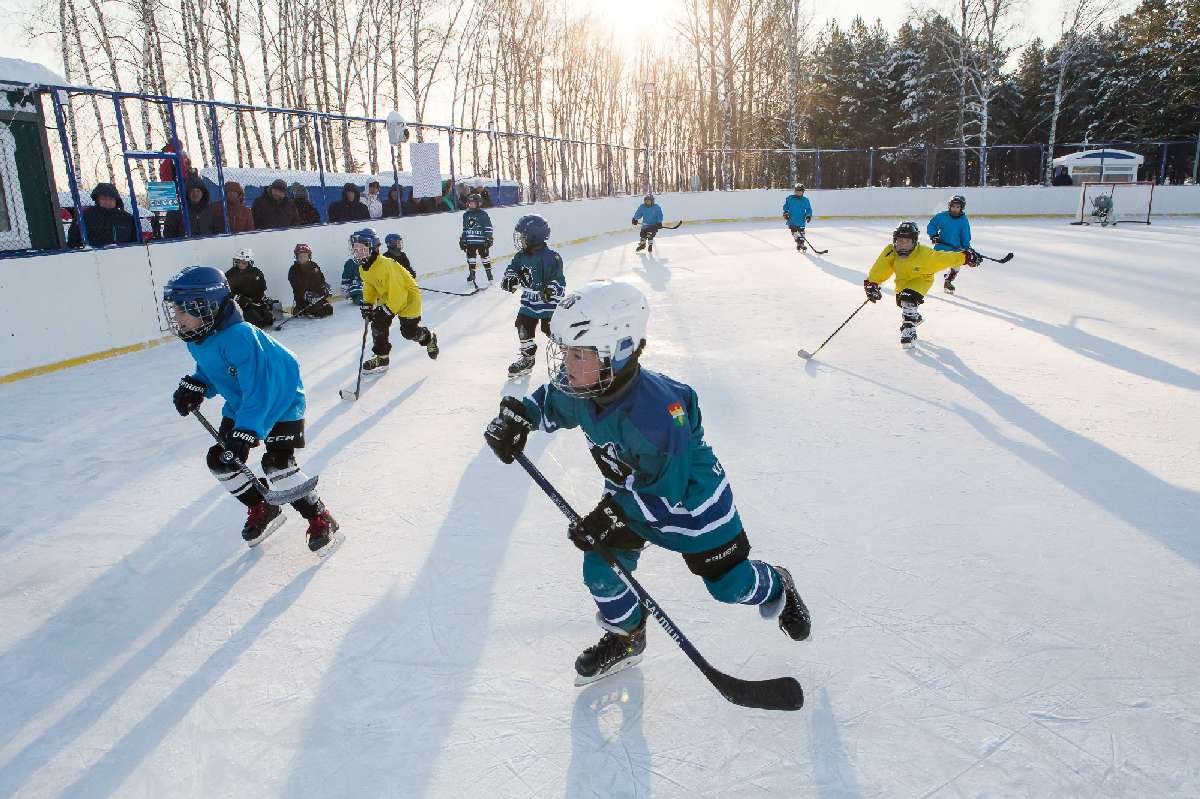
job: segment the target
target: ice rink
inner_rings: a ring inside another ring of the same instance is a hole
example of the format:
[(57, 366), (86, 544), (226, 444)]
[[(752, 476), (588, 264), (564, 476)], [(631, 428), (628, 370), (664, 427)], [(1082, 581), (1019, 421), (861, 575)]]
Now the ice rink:
[[(362, 327), (358, 313), (340, 301), (333, 319), (290, 323), (277, 337), (299, 355), (308, 392), (308, 448), (299, 454), (348, 539), (326, 562), (309, 554), (298, 514), (255, 551), (239, 539), (245, 510), (217, 486), (204, 465), (208, 434), (172, 409), (171, 393), (192, 364), (181, 342), (0, 386), (0, 547), (0, 797), (404, 797), (1183, 797), (1200, 795), (1200, 291), (1196, 278), (1200, 221), (1078, 228), (1061, 221), (974, 220), (976, 248), (1015, 260), (963, 272), (956, 297), (930, 292), (916, 350), (901, 352), (893, 293), (863, 311), (811, 362), (801, 361), (863, 300), (862, 281), (897, 220), (817, 221), (809, 233), (827, 256), (799, 255), (781, 224), (688, 225), (659, 235), (654, 256), (635, 255), (633, 234), (562, 249), (569, 285), (602, 276), (633, 280), (651, 299), (650, 339), (642, 363), (697, 389), (708, 439), (726, 468), (756, 556), (789, 567), (813, 614), (813, 639), (795, 644), (750, 608), (716, 604), (676, 554), (648, 550), (637, 576), (715, 667), (745, 678), (795, 675), (805, 687), (807, 706), (794, 714), (749, 710), (726, 703), (657, 626), (641, 666), (579, 690), (573, 684), (573, 658), (601, 634), (561, 515), (517, 465), (501, 465), (481, 439), (501, 394), (530, 391), (545, 379), (543, 345), (532, 377), (509, 384), (504, 371), (516, 355), (516, 298), (495, 288), (467, 299), (425, 294), (425, 318), (442, 342), (439, 361), (397, 335), (391, 370), (349, 404), (337, 392), (353, 383)], [(600, 478), (578, 430), (531, 437), (528, 454), (580, 510), (599, 499)]]

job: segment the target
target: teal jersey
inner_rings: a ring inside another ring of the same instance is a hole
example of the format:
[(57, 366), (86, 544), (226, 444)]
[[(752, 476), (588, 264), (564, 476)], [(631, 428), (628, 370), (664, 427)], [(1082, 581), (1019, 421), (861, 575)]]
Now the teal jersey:
[[(505, 271), (505, 276), (516, 276), (522, 288), (519, 315), (540, 319), (549, 319), (556, 308), (559, 300), (563, 297), (566, 285), (563, 262), (559, 254), (544, 245), (538, 245), (534, 250), (517, 252)], [(548, 301), (541, 295), (544, 288), (552, 289), (553, 298)]]
[(606, 491), (613, 496), (631, 522), (632, 530), (648, 541), (680, 553), (704, 552), (736, 537), (743, 530), (727, 476), (710, 446), (705, 442), (702, 419), (695, 390), (658, 373), (643, 369), (623, 397), (605, 408), (588, 399), (575, 398), (551, 385), (544, 385), (523, 400), (527, 417), (544, 431), (581, 427), (589, 443), (593, 457), (604, 476)]

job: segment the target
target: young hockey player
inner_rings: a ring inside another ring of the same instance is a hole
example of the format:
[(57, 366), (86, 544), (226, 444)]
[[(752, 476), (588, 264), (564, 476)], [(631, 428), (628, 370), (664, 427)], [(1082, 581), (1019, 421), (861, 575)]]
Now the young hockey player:
[[(205, 399), (220, 395), (225, 400), (219, 431), (222, 441), (207, 451), (207, 465), (216, 479), (249, 509), (241, 537), (254, 547), (285, 521), (281, 508), (268, 504), (261, 492), (262, 486), (222, 459), (227, 451), (246, 464), (251, 449), (265, 443), (261, 465), (268, 484), (276, 490), (296, 486), (308, 479), (296, 463), (294, 450), (304, 447), (305, 395), (296, 356), (265, 333), (246, 323), (222, 273), (213, 267), (188, 266), (172, 278), (163, 289), (164, 308), (174, 333), (183, 340), (196, 363), (196, 371), (182, 378), (172, 400), (181, 417), (199, 408)], [(339, 526), (315, 491), (291, 504), (309, 522), (307, 537), (309, 549), (317, 552), (327, 545)]]
[(806, 226), (812, 216), (812, 208), (810, 200), (805, 196), (805, 187), (803, 183), (797, 183), (794, 188), (794, 192), (786, 198), (783, 207), (783, 217), (796, 243), (797, 251), (806, 251), (805, 232)]
[(363, 283), (359, 271), (358, 262), (354, 257), (350, 257), (344, 263), (340, 282), (343, 294), (352, 304), (360, 306), (363, 304)]
[(255, 266), (253, 250), (242, 247), (233, 258), (233, 266), (224, 274), (234, 298), (240, 307), (245, 320), (260, 328), (267, 328), (275, 323), (274, 301), (264, 295), (267, 289), (265, 276), (261, 270)]
[(641, 252), (644, 248), (653, 253), (653, 240), (659, 229), (661, 229), (664, 217), (662, 209), (656, 202), (653, 194), (647, 194), (636, 210), (632, 219), (633, 226), (641, 223), (639, 243), (635, 252)]
[(489, 215), (483, 210), (481, 197), (473, 192), (467, 198), (467, 210), (463, 212), (462, 223), (463, 227), (458, 246), (466, 253), (468, 269), (467, 281), (477, 288), (476, 280), (477, 256), (481, 259), (487, 280), (491, 283), (493, 279), (490, 256), (490, 249), (493, 244), (493, 228)]
[(312, 250), (308, 244), (302, 243), (296, 245), (294, 249), (295, 260), (288, 273), (288, 279), (293, 291), (294, 303), (293, 314), (317, 318), (322, 318), (332, 315), (334, 309), (328, 301), (331, 292), (319, 264), (312, 260)]
[[(955, 195), (948, 201), (948, 209), (933, 216), (927, 226), (927, 232), (936, 251), (963, 251), (971, 248), (971, 233), (969, 221), (965, 213), (966, 199), (961, 195)], [(944, 279), (943, 288), (946, 293), (954, 294), (955, 289), (953, 282), (959, 273), (959, 269), (951, 267)]]
[(413, 278), (416, 279), (416, 274), (414, 269), (411, 265), (409, 257), (403, 250), (403, 239), (401, 235), (397, 233), (390, 233), (385, 235), (384, 240), (386, 249), (384, 254), (404, 267)]
[(399, 317), (401, 335), (425, 348), (430, 359), (437, 359), (439, 352), (437, 336), (429, 329), (420, 325), (422, 306), (421, 294), (414, 279), (402, 265), (380, 252), (381, 242), (373, 228), (363, 228), (350, 236), (351, 253), (358, 265), (363, 287), (363, 303), (360, 309), (364, 320), (370, 320), (373, 356), (362, 364), (363, 374), (385, 371), (389, 365), (389, 356), (392, 346), (389, 340), (389, 328), (394, 318)]
[(512, 293), (519, 284), (522, 288), (521, 302), (515, 322), (519, 340), (519, 358), (507, 369), (510, 378), (528, 374), (534, 366), (537, 347), (534, 338), (538, 325), (548, 337), (550, 319), (565, 288), (565, 279), (562, 260), (558, 253), (548, 248), (550, 228), (545, 219), (538, 215), (526, 215), (519, 218), (514, 231), (514, 242), (518, 250), (499, 283), (502, 290)]
[(892, 243), (885, 247), (875, 262), (863, 284), (867, 300), (874, 303), (882, 298), (880, 284), (895, 274), (896, 303), (902, 312), (902, 323), (900, 329), (900, 343), (906, 349), (911, 348), (917, 338), (916, 328), (923, 320), (918, 308), (923, 302), (937, 272), (966, 264), (972, 267), (978, 266), (982, 259), (974, 250), (968, 249), (963, 252), (938, 252), (919, 244), (919, 232), (914, 222), (907, 221), (900, 224), (893, 233)]
[[(720, 602), (758, 605), (762, 617), (776, 620), (786, 635), (797, 641), (810, 637), (810, 616), (787, 569), (748, 558), (750, 548), (725, 471), (705, 439), (696, 390), (667, 376), (640, 367), (639, 360), (645, 346), (649, 308), (642, 291), (627, 283), (597, 279), (564, 296), (551, 321), (547, 360), (549, 382), (524, 399), (504, 397), (497, 417), (489, 424), (484, 437), (500, 459), (509, 464), (522, 450), (530, 431), (581, 427), (604, 481), (603, 498), (583, 519), (583, 527), (632, 572), (647, 541), (682, 555), (690, 571), (703, 579), (710, 594)], [(568, 526), (568, 538), (583, 551), (583, 579), (598, 607), (597, 621), (604, 632), (598, 644), (586, 648), (576, 661), (577, 685), (589, 683), (639, 662), (645, 646), (645, 616), (634, 594), (601, 556), (592, 550), (580, 529)]]

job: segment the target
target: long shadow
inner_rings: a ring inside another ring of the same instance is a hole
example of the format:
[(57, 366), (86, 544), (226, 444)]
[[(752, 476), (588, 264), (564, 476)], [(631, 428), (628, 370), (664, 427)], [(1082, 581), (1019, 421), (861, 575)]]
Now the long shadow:
[[(640, 799), (651, 796), (651, 757), (643, 731), (644, 703), (644, 678), (640, 668), (633, 668), (593, 684), (583, 689), (574, 705), (571, 718), (571, 758), (566, 776), (565, 799), (579, 799), (583, 797), (602, 797), (606, 799)], [(603, 728), (615, 726), (619, 717), (619, 725), (610, 733)]]
[(958, 297), (956, 303), (966, 308), (1046, 337), (1082, 356), (1140, 377), (1194, 391), (1200, 391), (1200, 374), (1196, 373), (1114, 341), (1086, 332), (1077, 326), (1078, 320), (1092, 317), (1073, 316), (1066, 324), (1052, 324), (964, 297)]
[(116, 794), (123, 782), (161, 742), (207, 691), (223, 677), (272, 623), (286, 612), (303, 593), (319, 567), (315, 564), (296, 576), (273, 596), (234, 634), (215, 651), (177, 687), (123, 736), (89, 769), (59, 795), (59, 799), (74, 797), (85, 799)]
[(988, 420), (970, 408), (955, 404), (952, 408), (987, 439), (1009, 450), (1046, 475), (1135, 528), (1153, 536), (1180, 555), (1195, 563), (1200, 563), (1200, 537), (1196, 537), (1196, 521), (1200, 516), (1200, 493), (1168, 483), (1117, 453), (1054, 422), (1000, 389), (965, 365), (952, 350), (926, 342), (922, 349), (933, 358), (917, 358), (915, 362), (933, 367), (953, 382), (966, 388), (1001, 418), (1035, 438), (1042, 446), (1031, 445), (1007, 436)]
[(863, 282), (867, 275), (867, 269), (859, 270), (849, 269), (830, 262), (826, 258), (810, 253), (808, 259), (822, 271), (835, 278), (853, 284), (861, 289)]
[(634, 266), (632, 272), (640, 277), (657, 292), (666, 292), (671, 278), (671, 271), (665, 264), (665, 259), (659, 259), (651, 255), (642, 254), (638, 265)]
[[(205, 578), (240, 540), (231, 529), (227, 536), (214, 537), (215, 546), (206, 549), (196, 546), (200, 535), (211, 535), (212, 519), (231, 499), (216, 485), (197, 500), (164, 522), (156, 533), (89, 584), (43, 624), (0, 654), (0, 745), (6, 745), (23, 728), (78, 683), (97, 673), (128, 651), (134, 642), (177, 604), (179, 599)], [(13, 770), (5, 768), (4, 781), (12, 779)], [(27, 757), (41, 757), (30, 749)]]
[[(305, 459), (300, 463), (313, 473), (319, 473), (319, 468), (327, 463), (338, 452), (380, 421), (417, 391), (427, 378), (423, 377), (395, 395), (384, 405), (364, 418), (329, 442), (323, 444), (311, 460)], [(316, 441), (323, 430), (336, 419), (349, 411), (353, 403), (346, 401), (342, 401), (330, 411), (323, 414), (306, 432), (306, 440)], [(365, 383), (361, 396), (366, 396), (367, 391), (373, 391), (381, 387), (373, 385), (367, 387)], [(304, 457), (304, 451), (301, 450), (297, 460)], [(385, 379), (385, 375), (374, 380)]]
[(810, 737), (811, 758), (813, 765), (813, 779), (818, 791), (818, 795), (824, 799), (856, 799), (862, 795), (854, 767), (850, 760), (838, 723), (832, 711), (827, 688), (823, 687), (819, 691), (817, 703), (811, 708)]
[[(396, 795), (416, 798), (426, 794), (440, 756), (450, 738), (457, 716), (471, 694), (475, 672), (488, 645), (494, 587), (530, 484), (528, 480), (497, 480), (508, 468), (498, 462), (489, 448), (482, 447), (463, 472), (425, 562), (405, 592), (395, 587), (372, 609), (357, 619), (344, 637), (313, 702), (303, 739), (298, 744), (283, 797)], [(514, 596), (510, 601), (521, 603), (529, 600)]]

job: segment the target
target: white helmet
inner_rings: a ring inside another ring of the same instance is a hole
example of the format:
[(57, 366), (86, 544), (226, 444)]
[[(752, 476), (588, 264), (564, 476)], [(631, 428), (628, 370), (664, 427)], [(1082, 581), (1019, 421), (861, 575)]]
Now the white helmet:
[[(547, 366), (551, 383), (566, 393), (579, 397), (597, 397), (608, 391), (617, 375), (630, 364), (645, 340), (649, 309), (646, 297), (639, 289), (628, 283), (603, 279), (589, 282), (566, 295), (559, 303), (550, 322), (550, 341), (547, 354)], [(579, 350), (593, 348), (598, 358), (598, 367), (592, 380), (581, 380), (577, 373), (573, 382), (568, 372), (568, 355), (570, 350)]]
[(247, 247), (243, 247), (234, 255), (233, 259), (235, 262), (242, 261), (248, 262), (249, 264), (253, 265), (255, 260), (253, 250)]

